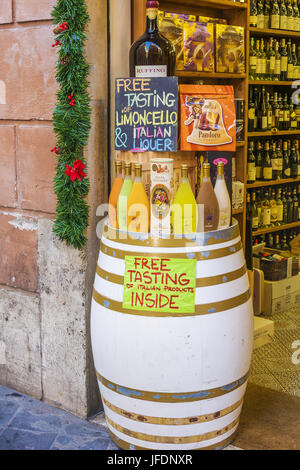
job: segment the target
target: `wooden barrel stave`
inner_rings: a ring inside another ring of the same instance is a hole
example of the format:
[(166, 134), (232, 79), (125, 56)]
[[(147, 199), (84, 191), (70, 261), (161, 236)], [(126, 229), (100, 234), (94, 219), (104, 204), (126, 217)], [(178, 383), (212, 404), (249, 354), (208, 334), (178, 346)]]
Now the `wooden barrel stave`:
[[(187, 248), (179, 248), (181, 253), (187, 250), (197, 256), (196, 315), (171, 315), (156, 316), (156, 312), (122, 311), (123, 281), (125, 266), (125, 253), (159, 256), (176, 255), (176, 248), (157, 247), (120, 243), (103, 237), (95, 279), (91, 321), (92, 341), (95, 364), (109, 429), (118, 445), (123, 448), (163, 449), (181, 449), (220, 448), (229, 443), (236, 431), (249, 371), (253, 341), (253, 321), (252, 304), (249, 295), (249, 284), (239, 235), (223, 242)], [(239, 303), (232, 304), (232, 299), (240, 296)], [(218, 305), (218, 309), (205, 310), (211, 305)]]

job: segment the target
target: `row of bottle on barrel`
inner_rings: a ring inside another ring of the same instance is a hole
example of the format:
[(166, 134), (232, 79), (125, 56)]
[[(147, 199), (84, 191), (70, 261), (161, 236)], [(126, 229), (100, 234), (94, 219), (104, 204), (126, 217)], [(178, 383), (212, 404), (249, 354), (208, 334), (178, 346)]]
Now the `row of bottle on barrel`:
[(203, 162), (202, 166), (201, 183), (197, 198), (195, 196), (188, 177), (188, 165), (184, 164), (181, 168), (181, 179), (178, 189), (174, 193), (173, 164), (173, 159), (152, 159), (151, 164), (151, 183), (150, 198), (147, 194), (142, 179), (142, 163), (134, 163), (135, 175), (132, 179), (132, 165), (129, 161), (124, 164), (124, 171), (125, 175), (123, 178), (122, 161), (115, 161), (115, 168), (116, 175), (109, 198), (109, 221), (111, 227), (134, 233), (150, 233), (155, 236), (167, 236), (171, 234), (191, 234), (199, 231), (206, 232), (229, 227), (231, 222), (231, 200), (224, 175), (224, 161), (218, 161), (215, 166), (216, 170), (215, 186), (213, 187), (211, 177), (211, 163)]

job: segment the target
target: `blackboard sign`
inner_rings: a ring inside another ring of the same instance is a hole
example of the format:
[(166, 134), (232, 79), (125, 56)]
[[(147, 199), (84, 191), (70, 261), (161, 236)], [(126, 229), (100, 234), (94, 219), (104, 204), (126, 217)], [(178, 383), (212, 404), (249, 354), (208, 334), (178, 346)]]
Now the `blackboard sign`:
[(177, 151), (178, 96), (178, 77), (166, 77), (160, 78), (157, 77), (153, 78), (117, 78), (115, 84), (115, 150), (139, 152), (143, 151), (166, 152), (173, 152)]

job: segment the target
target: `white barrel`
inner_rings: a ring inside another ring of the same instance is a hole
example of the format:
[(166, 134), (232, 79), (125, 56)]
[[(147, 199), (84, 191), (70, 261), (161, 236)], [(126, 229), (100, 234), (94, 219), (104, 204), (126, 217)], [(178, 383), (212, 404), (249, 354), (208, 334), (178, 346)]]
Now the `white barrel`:
[[(94, 362), (108, 427), (112, 438), (118, 446), (124, 449), (181, 450), (222, 449), (232, 442), (237, 431), (250, 367), (253, 344), (253, 311), (248, 278), (238, 225), (235, 220), (233, 226), (225, 230), (198, 234), (195, 240), (185, 239), (152, 239), (145, 236), (116, 240), (119, 232), (106, 228), (102, 237), (93, 294), (91, 314), (91, 334)], [(195, 313), (191, 314), (153, 312), (124, 309), (122, 305), (125, 257), (137, 255), (197, 260), (196, 303)]]

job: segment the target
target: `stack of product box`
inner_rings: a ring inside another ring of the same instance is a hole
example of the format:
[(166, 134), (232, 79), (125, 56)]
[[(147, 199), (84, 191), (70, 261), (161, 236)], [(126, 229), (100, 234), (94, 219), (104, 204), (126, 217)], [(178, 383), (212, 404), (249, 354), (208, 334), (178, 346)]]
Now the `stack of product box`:
[(176, 67), (178, 71), (193, 71), (229, 73), (245, 73), (245, 51), (244, 28), (237, 26), (228, 25), (226, 19), (214, 18), (182, 14), (164, 12), (160, 11), (159, 18), (159, 24), (160, 32), (172, 42), (176, 51), (177, 63)]

